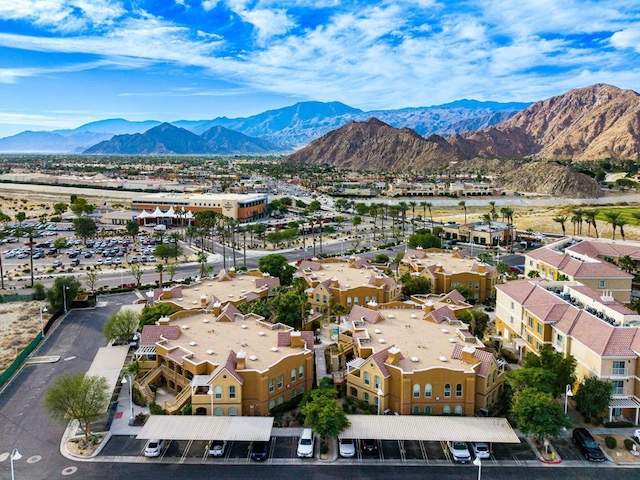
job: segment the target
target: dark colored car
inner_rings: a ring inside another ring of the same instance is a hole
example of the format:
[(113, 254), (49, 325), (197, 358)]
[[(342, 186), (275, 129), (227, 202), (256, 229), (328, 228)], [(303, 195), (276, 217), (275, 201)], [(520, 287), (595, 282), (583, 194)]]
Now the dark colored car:
[(585, 457), (588, 461), (604, 461), (605, 457), (603, 452), (598, 444), (588, 430), (584, 428), (575, 428), (573, 431), (573, 439), (574, 443)]
[(374, 455), (378, 453), (378, 448), (377, 441), (373, 439), (366, 439), (361, 441), (362, 451), (365, 454)]
[(269, 448), (269, 442), (253, 442), (253, 445), (251, 453), (251, 459), (257, 461), (263, 461), (268, 458)]

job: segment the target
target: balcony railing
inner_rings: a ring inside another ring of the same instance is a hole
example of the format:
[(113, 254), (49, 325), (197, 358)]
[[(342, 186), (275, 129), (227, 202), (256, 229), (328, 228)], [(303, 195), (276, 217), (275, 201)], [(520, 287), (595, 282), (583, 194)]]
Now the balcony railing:
[(614, 376), (627, 376), (627, 368), (625, 367), (612, 367), (611, 371), (611, 375)]

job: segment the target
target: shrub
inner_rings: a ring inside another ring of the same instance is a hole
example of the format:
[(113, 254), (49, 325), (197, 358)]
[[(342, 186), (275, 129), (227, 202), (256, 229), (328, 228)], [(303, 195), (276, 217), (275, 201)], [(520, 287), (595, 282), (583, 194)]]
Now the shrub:
[(320, 451), (322, 455), (323, 454), (327, 454), (329, 450), (328, 444), (323, 440), (322, 439)]
[(624, 446), (627, 450), (632, 451), (634, 448), (635, 442), (632, 440), (628, 438), (627, 438), (625, 439), (624, 440)]
[(610, 436), (606, 436), (604, 440), (605, 440), (605, 444), (609, 449), (613, 449), (617, 448), (617, 441), (614, 437)]
[(189, 401), (182, 409), (181, 411), (182, 415), (192, 415), (192, 403)]
[(134, 425), (138, 425), (138, 426), (142, 425), (146, 422), (147, 416), (147, 414), (141, 412), (136, 415), (134, 419)]
[(610, 422), (607, 422), (603, 425), (607, 428), (626, 428), (633, 427), (633, 423), (626, 421), (614, 421)]
[(147, 404), (145, 397), (142, 394), (137, 387), (134, 386), (132, 393), (133, 403), (138, 406), (145, 407)]
[(518, 361), (518, 357), (510, 350), (503, 348), (501, 348), (499, 354), (509, 363), (517, 363)]
[(149, 412), (153, 415), (164, 415), (165, 413), (164, 409), (161, 406), (154, 402), (149, 403)]

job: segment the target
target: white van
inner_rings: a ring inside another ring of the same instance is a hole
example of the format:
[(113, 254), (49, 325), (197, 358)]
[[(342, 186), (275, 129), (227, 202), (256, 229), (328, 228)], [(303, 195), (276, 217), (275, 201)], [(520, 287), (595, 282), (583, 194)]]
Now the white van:
[(313, 457), (314, 449), (314, 438), (312, 429), (308, 428), (304, 428), (299, 440), (298, 445), (297, 452), (297, 456), (302, 458), (306, 457), (307, 458)]
[(158, 224), (154, 226), (154, 231), (166, 231), (166, 225), (162, 224)]

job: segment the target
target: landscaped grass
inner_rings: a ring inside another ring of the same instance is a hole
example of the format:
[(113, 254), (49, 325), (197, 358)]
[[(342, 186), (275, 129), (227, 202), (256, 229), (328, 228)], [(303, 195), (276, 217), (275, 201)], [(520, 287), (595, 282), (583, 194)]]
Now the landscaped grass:
[(597, 221), (605, 222), (606, 223), (610, 223), (606, 215), (607, 212), (620, 212), (620, 219), (625, 221), (627, 225), (640, 225), (640, 220), (633, 217), (632, 213), (640, 214), (640, 208), (636, 207), (596, 207), (598, 211), (597, 217)]

